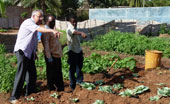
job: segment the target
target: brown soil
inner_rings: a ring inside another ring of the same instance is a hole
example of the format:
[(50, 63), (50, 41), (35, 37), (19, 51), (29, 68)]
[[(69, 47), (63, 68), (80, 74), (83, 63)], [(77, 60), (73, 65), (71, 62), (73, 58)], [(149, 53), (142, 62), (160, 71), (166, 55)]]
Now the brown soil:
[[(127, 97), (122, 97), (116, 94), (112, 94), (98, 91), (98, 86), (93, 90), (87, 90), (82, 88), (78, 85), (73, 93), (52, 91), (47, 90), (46, 84), (46, 80), (41, 80), (37, 81), (37, 84), (40, 89), (40, 91), (36, 93), (30, 95), (28, 98), (32, 97), (36, 99), (33, 101), (28, 101), (22, 95), (19, 100), (20, 104), (48, 104), (52, 103), (61, 104), (71, 104), (73, 103), (69, 100), (72, 98), (79, 98), (79, 102), (76, 104), (91, 104), (97, 100), (97, 99), (104, 100), (105, 104), (168, 104), (170, 103), (170, 99), (169, 97), (165, 98), (162, 98), (158, 101), (149, 101), (149, 97), (154, 96), (155, 96), (157, 92), (157, 88), (161, 88), (162, 86), (156, 84), (163, 83), (165, 83), (165, 86), (170, 87), (170, 81), (168, 81), (170, 78), (170, 70), (168, 70), (168, 67), (170, 67), (169, 62), (170, 64), (170, 59), (167, 59), (163, 58), (162, 61), (162, 67), (160, 68), (154, 69), (147, 71), (144, 70), (144, 57), (140, 56), (134, 56), (138, 61), (136, 69), (136, 73), (138, 73), (139, 77), (137, 78), (132, 76), (132, 72), (128, 71), (130, 70), (122, 69), (116, 70), (112, 69), (107, 73), (101, 73), (90, 75), (91, 74), (86, 74), (84, 75), (85, 79), (84, 81), (89, 82), (93, 82), (99, 80), (103, 80), (105, 83), (105, 85), (111, 85), (111, 86), (116, 83), (122, 83), (124, 84), (124, 88), (116, 92), (120, 92), (123, 91), (128, 88), (133, 90), (136, 86), (143, 85), (150, 87), (150, 91), (144, 93), (140, 95), (139, 94), (139, 98)], [(0, 97), (0, 103), (6, 103), (8, 104), (7, 100), (11, 94), (7, 93), (9, 94), (1, 94)], [(91, 55), (92, 50), (89, 50), (89, 48), (84, 48), (84, 50), (85, 56), (89, 56), (90, 53)], [(50, 97), (50, 94), (54, 94), (52, 93), (56, 93), (60, 95), (60, 96), (61, 97), (57, 98)], [(65, 89), (66, 91), (69, 87), (69, 81), (65, 81)], [(93, 51), (104, 55), (104, 54), (108, 54), (108, 52), (102, 51)], [(128, 55), (118, 54), (122, 57), (126, 57), (130, 55)], [(124, 79), (121, 78), (121, 76), (124, 76)]]
[[(170, 69), (169, 71), (170, 65), (170, 59), (166, 58), (162, 58), (162, 63), (160, 68), (149, 70), (148, 71), (144, 70), (144, 56), (132, 56), (138, 61), (135, 73), (138, 73), (139, 77), (137, 78), (132, 76), (132, 72), (126, 69), (118, 69), (116, 70), (112, 69), (107, 73), (100, 73), (91, 75), (89, 74), (85, 74), (84, 77), (84, 81), (91, 82), (93, 82), (99, 80), (103, 80), (105, 83), (105, 85), (111, 85), (111, 86), (116, 83), (122, 83), (124, 84), (124, 88), (119, 91), (115, 92), (119, 92), (123, 91), (128, 88), (133, 90), (136, 86), (143, 85), (150, 87), (150, 91), (148, 91), (142, 94), (137, 98), (131, 97), (122, 97), (116, 94), (112, 94), (98, 91), (98, 86), (93, 90), (88, 90), (81, 88), (78, 84), (74, 92), (70, 93), (63, 91), (64, 92), (51, 91), (47, 90), (46, 84), (46, 80), (39, 80), (38, 79), (37, 84), (40, 89), (40, 91), (29, 96), (27, 98), (33, 97), (36, 100), (32, 101), (28, 101), (23, 95), (19, 100), (19, 104), (48, 104), (52, 103), (61, 104), (75, 104), (70, 101), (71, 98), (79, 98), (79, 102), (76, 103), (79, 104), (91, 104), (97, 100), (97, 99), (104, 100), (105, 104), (170, 104), (170, 97), (164, 98), (166, 97), (164, 97), (157, 101), (151, 101), (148, 99), (152, 96), (155, 96), (157, 93), (157, 88), (159, 88), (164, 87), (156, 84), (163, 83), (165, 84), (165, 86), (170, 87), (170, 80), (169, 82), (170, 76)], [(108, 53), (115, 54), (116, 53), (102, 51), (90, 50), (90, 49), (86, 47), (84, 48), (83, 48), (85, 57), (89, 56), (92, 52), (96, 52), (103, 55), (108, 54)], [(2, 93), (0, 95), (0, 104), (9, 104), (8, 101), (9, 96), (10, 98), (10, 93), (6, 94)], [(60, 95), (60, 96), (61, 97), (57, 98), (50, 97), (50, 94), (54, 94), (52, 93), (56, 93)], [(69, 89), (69, 81), (64, 80), (65, 86), (65, 90)], [(127, 57), (133, 55), (120, 54), (118, 55), (122, 58)], [(122, 80), (121, 76), (125, 76)]]

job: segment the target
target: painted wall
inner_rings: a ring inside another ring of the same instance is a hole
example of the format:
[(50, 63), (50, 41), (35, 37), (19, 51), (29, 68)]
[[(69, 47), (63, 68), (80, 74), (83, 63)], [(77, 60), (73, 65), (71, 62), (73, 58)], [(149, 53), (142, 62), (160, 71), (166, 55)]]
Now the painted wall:
[(102, 20), (108, 22), (114, 20), (121, 20), (119, 19), (126, 20), (132, 20), (132, 19), (140, 21), (148, 21), (152, 20), (162, 23), (170, 23), (170, 6), (166, 7), (146, 7), (142, 8), (144, 7), (138, 8), (113, 8), (97, 9), (90, 9), (89, 12), (89, 19), (93, 19)]

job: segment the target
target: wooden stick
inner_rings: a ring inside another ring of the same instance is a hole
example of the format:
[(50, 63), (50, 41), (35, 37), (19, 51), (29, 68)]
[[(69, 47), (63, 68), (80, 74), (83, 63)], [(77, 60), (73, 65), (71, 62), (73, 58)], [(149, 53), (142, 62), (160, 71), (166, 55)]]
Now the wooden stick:
[(109, 73), (110, 70), (115, 64), (118, 60), (119, 59), (115, 59), (115, 60), (111, 66), (108, 70)]

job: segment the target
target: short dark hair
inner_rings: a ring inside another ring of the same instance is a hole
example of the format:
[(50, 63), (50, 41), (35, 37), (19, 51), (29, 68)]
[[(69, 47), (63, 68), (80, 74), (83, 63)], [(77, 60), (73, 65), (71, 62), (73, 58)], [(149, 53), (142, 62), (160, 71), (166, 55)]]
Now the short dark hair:
[(74, 15), (70, 15), (67, 20), (70, 21), (72, 19), (76, 20), (76, 16)]
[(45, 18), (45, 22), (48, 22), (49, 17), (54, 17), (55, 20), (56, 18), (57, 17), (53, 15), (49, 15)]

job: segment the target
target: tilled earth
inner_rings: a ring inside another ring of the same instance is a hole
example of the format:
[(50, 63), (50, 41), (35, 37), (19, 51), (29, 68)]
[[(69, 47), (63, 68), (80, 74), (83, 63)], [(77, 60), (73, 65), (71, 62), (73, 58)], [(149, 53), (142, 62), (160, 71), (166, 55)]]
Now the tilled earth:
[[(114, 90), (118, 93), (128, 88), (129, 89), (133, 89), (137, 86), (142, 85), (149, 86), (150, 90), (139, 95), (138, 98), (132, 97), (122, 97), (117, 94), (112, 94), (98, 91), (98, 86), (93, 90), (89, 90), (82, 88), (78, 84), (74, 92), (70, 92), (62, 91), (64, 92), (50, 91), (48, 90), (46, 84), (46, 80), (41, 80), (37, 81), (37, 84), (40, 89), (40, 91), (36, 93), (32, 94), (26, 98), (23, 95), (19, 100), (19, 104), (55, 104), (74, 104), (69, 100), (73, 98), (78, 98), (79, 102), (76, 103), (79, 104), (91, 104), (95, 102), (97, 100), (102, 100), (107, 104), (169, 104), (170, 102), (170, 98), (168, 97), (166, 98), (164, 97), (157, 101), (151, 101), (148, 99), (152, 96), (158, 95), (157, 94), (157, 90), (158, 88), (162, 88), (163, 86), (157, 84), (164, 83), (164, 86), (170, 87), (170, 80), (169, 82), (170, 76), (170, 72), (169, 67), (170, 59), (162, 58), (162, 64), (160, 68), (149, 70), (144, 70), (144, 56), (132, 56), (135, 57), (138, 61), (137, 66), (134, 73), (138, 73), (139, 77), (134, 77), (131, 72), (127, 69), (112, 69), (107, 73), (101, 73), (95, 74), (89, 75), (91, 74), (85, 74), (84, 77), (84, 81), (93, 83), (94, 82), (99, 80), (103, 80), (105, 83), (105, 85), (111, 85), (111, 86), (116, 83), (122, 83), (124, 84), (124, 88), (120, 90)], [(1, 104), (5, 103), (9, 103), (7, 101), (8, 97), (9, 99), (10, 93), (6, 94), (1, 94), (0, 96)], [(87, 47), (82, 49), (84, 49), (85, 56), (87, 56), (91, 54), (92, 50), (90, 50)], [(69, 87), (69, 81), (65, 81), (65, 89), (66, 91)], [(50, 94), (53, 94), (56, 93), (59, 95), (59, 98), (55, 98), (50, 96)], [(99, 51), (92, 51), (99, 53), (103, 55), (108, 53), (109, 52)], [(119, 54), (121, 58), (125, 57), (127, 57), (130, 55)], [(35, 99), (32, 101), (28, 101), (27, 98), (31, 98), (32, 97)], [(120, 77), (124, 75), (124, 78)]]
[[(78, 84), (74, 92), (70, 92), (62, 91), (64, 92), (50, 91), (48, 90), (46, 84), (46, 80), (38, 80), (37, 83), (38, 88), (39, 86), (39, 91), (36, 93), (34, 93), (27, 97), (27, 98), (22, 95), (19, 100), (19, 104), (74, 104), (69, 100), (73, 98), (78, 98), (79, 100), (76, 104), (91, 104), (95, 102), (97, 100), (102, 100), (107, 104), (170, 104), (170, 97), (164, 97), (157, 101), (151, 101), (148, 99), (152, 96), (158, 95), (157, 94), (157, 89), (164, 87), (161, 85), (157, 85), (164, 82), (164, 86), (170, 87), (170, 59), (166, 58), (162, 58), (161, 62), (162, 62), (161, 66), (162, 67), (146, 71), (144, 68), (145, 62), (144, 64), (145, 57), (143, 56), (135, 56), (123, 54), (118, 55), (122, 58), (131, 56), (135, 58), (138, 62), (137, 61), (137, 66), (134, 73), (138, 73), (139, 77), (134, 77), (130, 71), (126, 69), (112, 69), (107, 73), (89, 74), (85, 74), (84, 77), (84, 81), (93, 83), (94, 82), (99, 80), (103, 80), (105, 83), (105, 85), (111, 85), (111, 86), (116, 83), (120, 83), (124, 84), (124, 88), (120, 90), (114, 90), (118, 93), (128, 88), (129, 89), (133, 89), (137, 86), (142, 85), (149, 86), (150, 90), (139, 95), (138, 98), (132, 97), (122, 97), (117, 94), (112, 94), (98, 91), (98, 86), (93, 90), (89, 90), (81, 88)], [(83, 48), (85, 57), (89, 56), (92, 52), (95, 52), (104, 55), (110, 53), (110, 52), (90, 50), (87, 46)], [(0, 93), (0, 104), (9, 104), (8, 99), (10, 97), (10, 93), (4, 94), (5, 93)], [(69, 81), (66, 80), (64, 81), (65, 85), (65, 89), (66, 91), (69, 87)], [(55, 98), (50, 96), (50, 95), (56, 93), (59, 95), (59, 98)], [(29, 100), (26, 99), (31, 97), (35, 98), (34, 99), (33, 101)], [(117, 53), (111, 53), (114, 54), (119, 54)], [(124, 76), (124, 78), (121, 77)]]

